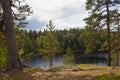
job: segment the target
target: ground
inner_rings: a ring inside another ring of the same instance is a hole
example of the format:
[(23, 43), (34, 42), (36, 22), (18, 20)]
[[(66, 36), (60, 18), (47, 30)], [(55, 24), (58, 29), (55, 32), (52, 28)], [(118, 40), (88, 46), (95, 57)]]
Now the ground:
[(119, 66), (115, 67), (100, 66), (81, 64), (83, 65), (70, 66), (66, 66), (56, 67), (52, 69), (44, 69), (29, 67), (28, 69), (28, 67), (23, 69), (23, 70), (16, 71), (12, 71), (3, 73), (0, 74), (0, 80), (120, 80), (120, 68)]

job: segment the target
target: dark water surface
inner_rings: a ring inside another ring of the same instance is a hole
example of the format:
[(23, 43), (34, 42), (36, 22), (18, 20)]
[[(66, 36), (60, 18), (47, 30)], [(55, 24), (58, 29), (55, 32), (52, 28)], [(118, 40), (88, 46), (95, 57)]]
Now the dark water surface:
[[(108, 54), (104, 53), (95, 54), (97, 53), (93, 54), (81, 54), (83, 55), (77, 54), (75, 56), (75, 64), (92, 64), (95, 65), (93, 64), (98, 65), (103, 65), (103, 66), (107, 64), (106, 59), (107, 55)], [(49, 61), (42, 58), (44, 57), (41, 56), (38, 56), (34, 57), (30, 58), (32, 59), (26, 60), (22, 63), (29, 65), (29, 66), (40, 67), (40, 68), (45, 67), (49, 67)], [(54, 57), (53, 60), (53, 66), (60, 66), (64, 65), (62, 61), (62, 55), (58, 55)]]

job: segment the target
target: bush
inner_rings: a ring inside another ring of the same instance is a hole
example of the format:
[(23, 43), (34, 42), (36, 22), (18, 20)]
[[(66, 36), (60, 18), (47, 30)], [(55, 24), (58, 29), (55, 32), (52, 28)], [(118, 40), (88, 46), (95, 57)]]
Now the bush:
[(63, 56), (63, 63), (66, 65), (73, 65), (75, 61), (75, 58), (73, 54), (72, 53), (68, 54), (68, 53), (64, 55)]

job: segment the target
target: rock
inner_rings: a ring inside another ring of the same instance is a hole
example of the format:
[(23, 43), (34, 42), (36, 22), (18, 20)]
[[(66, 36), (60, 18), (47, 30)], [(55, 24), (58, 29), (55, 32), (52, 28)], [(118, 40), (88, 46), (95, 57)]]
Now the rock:
[(43, 69), (44, 72), (55, 71), (57, 71), (57, 68), (47, 68)]
[(78, 69), (72, 68), (71, 71), (78, 71)]
[(71, 68), (71, 71), (79, 71), (79, 68), (75, 67), (76, 68)]
[(80, 68), (72, 66), (73, 67), (69, 67), (65, 69), (68, 71), (77, 71), (82, 70)]
[(45, 72), (50, 71), (50, 68), (46, 68), (42, 70)]

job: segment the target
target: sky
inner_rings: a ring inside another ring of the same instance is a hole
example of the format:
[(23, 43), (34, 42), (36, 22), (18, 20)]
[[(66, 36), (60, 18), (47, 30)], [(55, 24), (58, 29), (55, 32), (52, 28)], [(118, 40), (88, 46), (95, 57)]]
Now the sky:
[(48, 25), (49, 20), (52, 20), (54, 25), (56, 26), (56, 29), (62, 29), (77, 28), (84, 28), (85, 24), (86, 23), (82, 20), (87, 17), (88, 13), (89, 12), (85, 11), (85, 4), (86, 0), (26, 0), (26, 3), (30, 5), (31, 8), (32, 6), (33, 14), (29, 17), (27, 19), (28, 23), (29, 23), (26, 28), (26, 29), (31, 30), (41, 30), (39, 29), (43, 30), (46, 26), (47, 23)]

